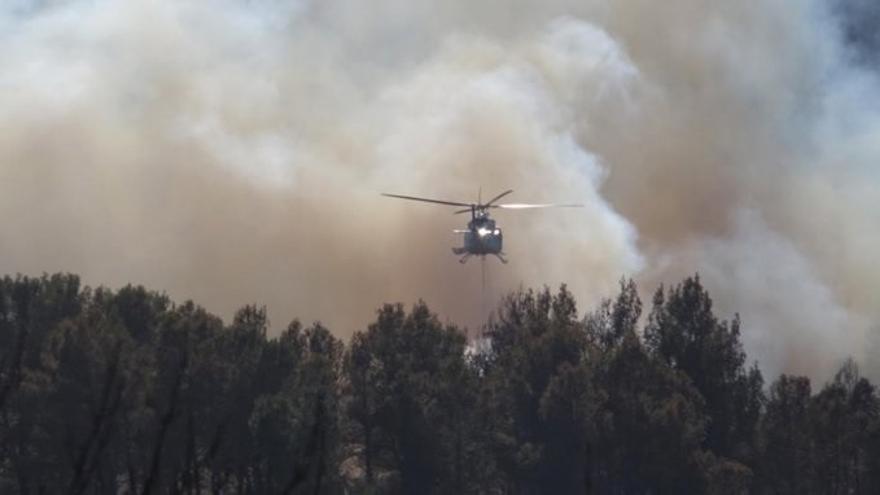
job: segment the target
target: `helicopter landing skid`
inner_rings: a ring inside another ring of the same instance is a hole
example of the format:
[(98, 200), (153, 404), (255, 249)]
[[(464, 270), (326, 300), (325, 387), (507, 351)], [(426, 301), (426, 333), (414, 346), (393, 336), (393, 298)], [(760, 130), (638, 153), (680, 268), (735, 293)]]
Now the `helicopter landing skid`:
[[(469, 258), (474, 255), (471, 253), (467, 253), (459, 259), (459, 263), (463, 263), (462, 264), (466, 263)], [(495, 256), (504, 264), (508, 264), (508, 260), (503, 257), (500, 253), (491, 253)], [(477, 256), (479, 256), (483, 258), (485, 257), (484, 253)]]

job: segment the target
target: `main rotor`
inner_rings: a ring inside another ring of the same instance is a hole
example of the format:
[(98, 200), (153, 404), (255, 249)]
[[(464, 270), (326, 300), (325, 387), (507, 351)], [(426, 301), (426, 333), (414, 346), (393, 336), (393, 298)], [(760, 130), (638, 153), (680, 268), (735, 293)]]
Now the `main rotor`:
[(382, 193), (383, 196), (416, 201), (460, 207), (465, 207), (455, 211), (454, 214), (471, 213), (472, 219), (488, 217), (490, 209), (526, 209), (539, 208), (562, 207), (581, 207), (584, 205), (578, 204), (557, 204), (553, 203), (539, 204), (515, 203), (497, 204), (496, 202), (514, 191), (510, 189), (497, 195), (484, 203), (478, 195), (478, 201), (474, 203), (461, 202), (386, 193)]

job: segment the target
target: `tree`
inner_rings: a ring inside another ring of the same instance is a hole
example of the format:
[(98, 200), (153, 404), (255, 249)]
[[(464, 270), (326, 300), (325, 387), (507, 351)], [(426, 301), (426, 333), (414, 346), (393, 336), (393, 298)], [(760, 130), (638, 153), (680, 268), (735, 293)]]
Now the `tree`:
[(585, 317), (587, 335), (594, 348), (591, 361), (595, 372), (597, 388), (601, 391), (597, 415), (597, 437), (592, 448), (591, 485), (596, 493), (678, 493), (700, 491), (703, 483), (697, 464), (701, 457), (700, 444), (704, 438), (706, 421), (702, 411), (704, 402), (687, 377), (649, 354), (638, 337), (638, 324), (642, 307), (634, 281), (622, 281), (616, 300), (603, 302), (597, 311)]
[(808, 379), (783, 375), (771, 385), (765, 402), (762, 377), (756, 365), (749, 369), (739, 340), (740, 318), (725, 323), (714, 316), (711, 299), (696, 276), (657, 294), (645, 327), (640, 331), (642, 304), (634, 281), (621, 279), (620, 292), (579, 320), (574, 298), (567, 290), (517, 291), (504, 298), (480, 341), (468, 343), (466, 335), (451, 324), (442, 324), (422, 301), (407, 312), (401, 305), (383, 305), (367, 329), (355, 334), (347, 347), (319, 323), (305, 327), (295, 320), (274, 339), (264, 307), (244, 306), (228, 324), (191, 302), (175, 305), (165, 295), (130, 285), (119, 290), (81, 288), (75, 275), (0, 278), (0, 493), (281, 493), (294, 494), (399, 493), (528, 494), (538, 493), (701, 494), (781, 493), (866, 494), (880, 491), (880, 397), (852, 359), (814, 396)]
[(826, 386), (812, 401), (810, 411), (813, 438), (815, 443), (814, 460), (815, 479), (814, 484), (821, 493), (837, 494), (852, 493), (872, 493), (872, 488), (876, 488), (876, 472), (871, 472), (871, 455), (875, 446), (872, 441), (880, 407), (874, 386), (866, 379), (860, 377), (858, 368), (852, 360), (848, 360), (837, 373), (834, 380)]
[(697, 275), (686, 279), (666, 294), (661, 286), (655, 294), (652, 309), (645, 332), (646, 343), (652, 354), (688, 376), (704, 399), (709, 422), (704, 447), (718, 455), (747, 464), (753, 463), (755, 455), (755, 439), (757, 424), (764, 399), (762, 390), (763, 378), (756, 365), (747, 371), (744, 366), (746, 358), (740, 340), (740, 319), (738, 314), (731, 322), (717, 320), (712, 310), (712, 301)]
[(351, 434), (358, 447), (367, 483), (386, 491), (406, 493), (447, 493), (465, 486), (466, 449), (460, 444), (467, 436), (466, 401), (457, 400), (472, 386), (465, 362), (465, 336), (456, 327), (444, 327), (421, 301), (407, 315), (401, 305), (385, 305), (378, 312), (377, 320), (364, 332), (356, 332), (346, 359), (346, 375), (348, 387), (348, 416), (351, 421)]
[(568, 493), (582, 491), (587, 485), (587, 450), (593, 428), (593, 411), (595, 399), (590, 368), (584, 359), (587, 341), (572, 295), (563, 285), (553, 296), (547, 288), (540, 292), (520, 291), (512, 294), (502, 301), (496, 320), (490, 322), (488, 334), (492, 344), (484, 359), (483, 366), (486, 415), (493, 427), (491, 448), (499, 470), (499, 476), (509, 489), (524, 493)]
[(809, 410), (810, 406), (811, 388), (809, 379), (805, 377), (792, 377), (784, 374), (771, 385), (765, 414), (760, 427), (763, 444), (761, 459), (759, 466), (762, 485), (774, 493), (783, 494), (801, 494), (810, 493), (811, 481), (811, 446)]
[(255, 445), (255, 487), (257, 491), (267, 493), (329, 493), (338, 491), (339, 436), (337, 426), (339, 365), (342, 357), (342, 344), (323, 326), (316, 324), (303, 331), (298, 321), (293, 321), (278, 339), (268, 342), (264, 351), (259, 374), (263, 393), (257, 398), (249, 422)]

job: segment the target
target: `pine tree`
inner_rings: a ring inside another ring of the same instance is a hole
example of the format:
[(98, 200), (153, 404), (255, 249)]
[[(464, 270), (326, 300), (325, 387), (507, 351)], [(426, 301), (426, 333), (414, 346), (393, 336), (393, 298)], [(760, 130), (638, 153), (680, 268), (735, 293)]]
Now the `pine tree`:
[(588, 335), (597, 348), (592, 354), (598, 389), (602, 391), (597, 418), (598, 436), (592, 449), (591, 483), (596, 493), (679, 493), (700, 491), (704, 484), (697, 465), (701, 455), (700, 445), (705, 435), (706, 420), (702, 412), (704, 402), (687, 377), (649, 354), (638, 337), (637, 328), (642, 306), (634, 282), (621, 280), (621, 290), (614, 302), (607, 301), (585, 319)]
[(645, 333), (646, 342), (652, 354), (688, 376), (704, 399), (709, 422), (704, 447), (715, 454), (747, 465), (754, 464), (757, 424), (764, 399), (762, 390), (763, 378), (756, 365), (749, 370), (744, 367), (746, 357), (740, 341), (740, 319), (738, 314), (731, 322), (719, 321), (713, 313), (711, 299), (697, 275), (686, 279), (666, 294), (662, 287), (655, 294), (653, 307)]
[(811, 460), (812, 454), (809, 413), (811, 390), (809, 378), (783, 375), (771, 385), (765, 414), (761, 424), (761, 429), (763, 448), (759, 470), (761, 477), (761, 482), (768, 491), (781, 494), (805, 494), (811, 492)]
[(484, 361), (484, 393), (488, 395), (486, 415), (490, 419), (494, 429), (491, 447), (503, 482), (511, 490), (523, 493), (569, 493), (581, 491), (588, 485), (587, 452), (593, 428), (593, 410), (596, 398), (589, 366), (584, 360), (587, 340), (572, 296), (564, 286), (553, 296), (547, 288), (541, 292), (521, 291), (510, 295), (502, 303), (496, 320), (490, 323), (488, 336), (491, 340), (491, 347)]
[(472, 449), (463, 444), (470, 434), (467, 405), (471, 402), (469, 388), (474, 385), (465, 361), (466, 338), (456, 327), (442, 325), (421, 301), (407, 314), (401, 305), (385, 305), (379, 310), (377, 319), (367, 330), (356, 334), (346, 359), (346, 375), (348, 386), (348, 410), (353, 441), (357, 444), (368, 489), (380, 489), (384, 492), (417, 493), (448, 493), (470, 484), (466, 471)]

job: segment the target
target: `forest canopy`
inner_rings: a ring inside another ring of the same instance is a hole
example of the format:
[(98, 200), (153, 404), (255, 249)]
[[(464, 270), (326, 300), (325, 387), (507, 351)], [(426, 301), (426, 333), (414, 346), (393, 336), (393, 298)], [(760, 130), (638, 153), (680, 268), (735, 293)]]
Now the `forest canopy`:
[(266, 308), (245, 305), (228, 324), (190, 301), (179, 305), (161, 293), (133, 285), (116, 290), (84, 287), (74, 274), (0, 278), (0, 493), (471, 493), (478, 494), (598, 493), (631, 494), (668, 493), (880, 493), (880, 404), (876, 388), (850, 359), (826, 384), (814, 384), (806, 377), (782, 375), (768, 381), (744, 353), (739, 335), (748, 315), (724, 319), (714, 312), (711, 298), (697, 275), (656, 291), (646, 309), (633, 280), (621, 280), (619, 294), (581, 315), (568, 288), (513, 291), (504, 297), (479, 335), (440, 320), (425, 303), (382, 305), (371, 324), (343, 343), (322, 325), (291, 322), (279, 336), (269, 337)]

